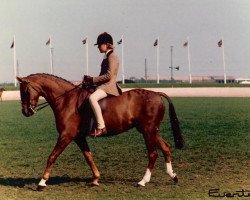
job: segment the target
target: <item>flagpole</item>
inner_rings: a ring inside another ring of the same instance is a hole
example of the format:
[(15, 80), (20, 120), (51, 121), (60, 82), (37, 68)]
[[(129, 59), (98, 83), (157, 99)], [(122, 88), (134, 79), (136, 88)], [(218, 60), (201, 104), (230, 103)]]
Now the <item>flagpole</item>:
[(174, 80), (173, 75), (173, 68), (174, 70), (173, 63), (173, 46), (170, 46), (171, 56), (171, 67), (170, 65), (171, 72), (171, 82), (175, 81)]
[(124, 67), (124, 45), (123, 47), (124, 42), (123, 35), (121, 37), (122, 45), (121, 49), (122, 51), (121, 52), (122, 56), (121, 54), (122, 58), (122, 84), (125, 84), (125, 80)]
[(13, 55), (14, 59), (13, 57), (14, 61), (13, 65), (14, 64), (13, 66), (14, 68), (14, 86), (17, 87), (17, 82), (16, 78), (17, 74), (16, 71), (17, 67), (15, 66), (17, 66), (17, 62), (16, 59), (17, 61), (16, 56), (16, 47), (15, 36), (14, 34), (13, 42), (14, 46), (12, 47), (14, 48), (13, 51), (14, 49)]
[(51, 65), (50, 69), (50, 73), (53, 74), (54, 74), (53, 63), (53, 49), (51, 35), (49, 39), (50, 41), (50, 67)]
[(88, 52), (88, 37), (86, 37), (86, 74), (89, 75), (89, 65), (88, 62), (89, 64), (88, 57), (89, 57)]
[(224, 43), (225, 45), (224, 40), (222, 36), (222, 53), (223, 63), (224, 77), (224, 84), (226, 84), (226, 70), (225, 67), (226, 69), (225, 62), (225, 58), (224, 47)]
[(18, 58), (17, 60), (17, 64), (16, 71), (16, 75), (19, 76), (20, 71)]
[(159, 45), (160, 47), (159, 36), (157, 39), (158, 42), (157, 47), (157, 84), (159, 84)]
[(192, 84), (191, 68), (191, 64), (190, 51), (190, 46), (189, 37), (187, 37), (187, 40), (188, 44), (187, 42), (188, 55), (188, 59), (189, 73), (189, 83)]

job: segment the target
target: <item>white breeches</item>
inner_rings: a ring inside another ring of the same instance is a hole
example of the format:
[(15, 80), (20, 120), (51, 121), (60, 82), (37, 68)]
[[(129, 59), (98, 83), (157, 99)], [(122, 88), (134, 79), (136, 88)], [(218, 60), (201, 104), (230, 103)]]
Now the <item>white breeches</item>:
[(96, 118), (97, 124), (97, 128), (101, 129), (105, 127), (105, 124), (103, 118), (101, 109), (99, 104), (98, 101), (108, 96), (107, 93), (100, 89), (97, 89), (95, 92), (90, 95), (89, 100), (91, 106), (93, 111)]

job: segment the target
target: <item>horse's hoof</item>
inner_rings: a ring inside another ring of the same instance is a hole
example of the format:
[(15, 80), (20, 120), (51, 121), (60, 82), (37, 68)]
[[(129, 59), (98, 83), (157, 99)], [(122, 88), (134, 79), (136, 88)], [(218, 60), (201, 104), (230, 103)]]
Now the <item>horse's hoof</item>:
[(92, 183), (91, 181), (91, 186), (99, 186), (99, 183), (97, 181), (93, 181)]
[(174, 182), (177, 183), (178, 183), (178, 177), (176, 175), (173, 179)]
[(38, 185), (36, 189), (36, 191), (42, 191), (47, 187), (45, 186), (44, 186)]
[(136, 185), (136, 187), (145, 187), (145, 183), (138, 182)]

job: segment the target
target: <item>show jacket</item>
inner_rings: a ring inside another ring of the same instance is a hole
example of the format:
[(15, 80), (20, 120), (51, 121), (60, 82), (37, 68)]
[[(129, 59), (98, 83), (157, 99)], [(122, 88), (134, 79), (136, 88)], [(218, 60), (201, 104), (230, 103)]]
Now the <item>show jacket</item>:
[(110, 95), (118, 96), (123, 93), (122, 92), (118, 85), (116, 81), (117, 76), (119, 67), (119, 60), (116, 54), (112, 51), (111, 51), (107, 53), (106, 58), (104, 58), (101, 64), (101, 71), (98, 77), (93, 77), (93, 83), (98, 86), (97, 89), (101, 89)]

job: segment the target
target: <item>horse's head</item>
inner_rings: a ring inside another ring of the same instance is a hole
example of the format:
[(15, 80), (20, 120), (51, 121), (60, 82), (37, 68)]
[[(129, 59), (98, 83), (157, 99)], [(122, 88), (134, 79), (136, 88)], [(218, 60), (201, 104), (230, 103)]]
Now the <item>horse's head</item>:
[(40, 89), (33, 83), (26, 78), (17, 77), (17, 79), (20, 83), (20, 92), (22, 107), (22, 113), (27, 117), (32, 116), (36, 111), (35, 109), (37, 105), (39, 99), (40, 93)]

